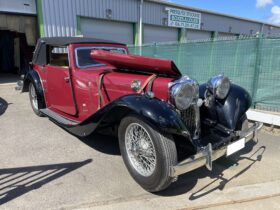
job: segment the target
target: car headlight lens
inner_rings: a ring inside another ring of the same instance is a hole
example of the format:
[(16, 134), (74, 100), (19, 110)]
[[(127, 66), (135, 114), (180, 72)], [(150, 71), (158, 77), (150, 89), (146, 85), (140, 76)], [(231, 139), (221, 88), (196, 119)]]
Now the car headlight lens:
[(184, 80), (184, 81), (177, 83), (174, 84), (171, 88), (171, 101), (176, 107), (178, 109), (181, 111), (185, 110), (191, 106), (195, 101), (198, 97), (199, 89), (198, 85), (195, 81), (191, 80)]
[(224, 99), (228, 95), (230, 88), (230, 81), (228, 77), (221, 75), (220, 75), (212, 77), (208, 82), (207, 85), (208, 90), (210, 90), (215, 97), (219, 99)]

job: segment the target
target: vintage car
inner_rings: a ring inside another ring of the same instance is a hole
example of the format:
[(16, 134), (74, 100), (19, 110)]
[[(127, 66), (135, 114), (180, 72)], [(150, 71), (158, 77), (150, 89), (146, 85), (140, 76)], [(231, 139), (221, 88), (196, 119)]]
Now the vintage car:
[(132, 177), (146, 190), (152, 192), (160, 191), (168, 187), (178, 176), (203, 166), (211, 170), (213, 161), (223, 156), (228, 156), (244, 148), (246, 143), (253, 139), (262, 124), (255, 122), (250, 128), (245, 114), (251, 105), (251, 98), (247, 91), (241, 87), (232, 83), (226, 76), (220, 75), (211, 77), (207, 83), (199, 85), (195, 80), (181, 74), (173, 61), (169, 60), (139, 56), (129, 54), (126, 45), (107, 41), (88, 38), (71, 37), (65, 38), (42, 38), (38, 41), (28, 73), (24, 77), (21, 83), (22, 92), (29, 92), (31, 107), (37, 116), (47, 116), (51, 120), (71, 133), (79, 137), (89, 136), (96, 131), (107, 131), (118, 136), (120, 150), (125, 164)]

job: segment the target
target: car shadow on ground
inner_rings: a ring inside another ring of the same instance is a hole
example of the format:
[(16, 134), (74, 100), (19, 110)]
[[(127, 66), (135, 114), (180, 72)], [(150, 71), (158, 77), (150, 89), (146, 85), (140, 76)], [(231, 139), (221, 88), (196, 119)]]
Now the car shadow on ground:
[[(170, 187), (163, 191), (154, 194), (160, 196), (175, 196), (179, 195), (184, 194), (192, 190), (196, 185), (199, 179), (209, 177), (214, 180), (209, 183), (200, 189), (190, 195), (189, 200), (195, 200), (207, 195), (217, 190), (222, 191), (227, 184), (240, 176), (250, 169), (255, 163), (261, 161), (265, 151), (267, 147), (263, 146), (258, 146), (258, 140), (256, 141), (251, 141), (247, 143), (244, 149), (228, 157), (223, 157), (213, 162), (213, 167), (212, 171), (208, 171), (206, 167), (202, 167), (190, 172), (180, 176), (177, 181), (173, 183)], [(94, 134), (86, 138), (80, 138), (80, 140), (89, 146), (103, 153), (111, 155), (120, 155), (118, 140), (116, 137), (101, 135), (103, 134)], [(248, 164), (243, 168), (237, 168), (238, 172), (234, 174), (231, 178), (225, 178), (223, 172), (232, 167), (238, 167), (240, 161), (248, 159)], [(220, 183), (217, 185), (218, 181)]]
[(121, 155), (120, 152), (118, 141), (118, 140), (116, 137), (112, 136), (108, 136), (97, 133), (95, 133), (87, 137), (81, 138), (79, 138), (82, 142), (94, 149), (105, 154), (112, 155)]
[(34, 166), (28, 167), (14, 168), (0, 169), (0, 205), (4, 204), (16, 198), (33, 190), (37, 189), (46, 184), (71, 172), (85, 165), (89, 164), (93, 160), (89, 159), (84, 161), (78, 162), (65, 163), (48, 165)]
[[(178, 181), (173, 184), (166, 190), (162, 192), (157, 193), (157, 195), (164, 196), (175, 196), (183, 194), (189, 192), (196, 184), (198, 180), (207, 177), (209, 177), (214, 180), (204, 186), (190, 195), (189, 200), (195, 200), (205, 196), (217, 190), (222, 191), (228, 183), (237, 178), (243, 174), (247, 171), (257, 162), (261, 161), (266, 148), (265, 146), (256, 146), (257, 142), (252, 141), (246, 144), (246, 148), (238, 152), (227, 158), (223, 157), (213, 162), (213, 167), (212, 171), (209, 171), (204, 167), (199, 168), (191, 172), (185, 174), (179, 177)], [(232, 167), (238, 167), (240, 160), (248, 160), (246, 167), (240, 168), (235, 168), (239, 171), (234, 174), (229, 178), (225, 178), (223, 172), (228, 169)]]
[(11, 105), (6, 102), (8, 101), (6, 101), (2, 98), (0, 96), (0, 116), (4, 114), (8, 107), (8, 105)]

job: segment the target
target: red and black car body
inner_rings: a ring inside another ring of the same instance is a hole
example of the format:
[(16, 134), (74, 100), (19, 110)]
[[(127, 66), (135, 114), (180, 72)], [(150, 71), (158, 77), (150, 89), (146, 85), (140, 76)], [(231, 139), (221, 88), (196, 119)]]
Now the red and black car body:
[[(30, 69), (23, 79), (22, 92), (30, 92), (31, 105), (35, 113), (41, 116), (47, 116), (53, 121), (75, 135), (81, 137), (88, 136), (97, 130), (108, 128), (115, 130), (119, 138), (121, 150), (125, 162), (131, 174), (138, 183), (148, 191), (157, 191), (165, 189), (179, 175), (205, 165), (212, 170), (212, 161), (224, 155), (228, 154), (230, 145), (236, 143), (233, 147), (233, 153), (246, 145), (238, 146), (236, 142), (243, 144), (252, 139), (261, 126), (258, 122), (249, 129), (247, 125), (246, 112), (251, 105), (251, 98), (248, 92), (241, 87), (230, 83), (227, 78), (221, 75), (211, 78), (206, 84), (198, 85), (196, 81), (182, 75), (173, 61), (133, 55), (129, 54), (126, 45), (113, 42), (88, 38), (66, 37), (60, 38), (40, 38), (36, 47)], [(146, 138), (153, 139), (150, 143), (135, 137), (130, 138), (142, 145), (140, 149), (135, 146), (125, 146), (130, 136), (128, 128), (133, 129), (132, 133), (140, 130)], [(152, 156), (156, 166), (151, 171), (137, 168), (137, 160), (145, 162)], [(169, 159), (170, 153), (177, 153), (171, 157), (172, 161), (159, 166), (156, 165)], [(140, 155), (141, 151), (147, 147), (145, 155)], [(179, 150), (183, 151), (183, 158), (179, 157)], [(172, 146), (166, 146), (164, 141), (168, 142)], [(155, 152), (148, 155), (148, 150)], [(224, 94), (223, 98), (218, 96)], [(146, 159), (141, 157), (147, 155)]]

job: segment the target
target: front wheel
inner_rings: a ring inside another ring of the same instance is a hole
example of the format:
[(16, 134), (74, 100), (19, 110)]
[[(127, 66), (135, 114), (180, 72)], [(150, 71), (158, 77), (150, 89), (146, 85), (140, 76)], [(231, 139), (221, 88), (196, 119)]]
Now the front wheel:
[(126, 116), (121, 122), (118, 130), (120, 150), (125, 164), (128, 170), (137, 183), (141, 185), (146, 191), (155, 192), (163, 190), (169, 186), (173, 179), (169, 176), (170, 168), (171, 167), (177, 164), (177, 152), (175, 143), (171, 135), (163, 134), (159, 132), (141, 120), (136, 116)]

